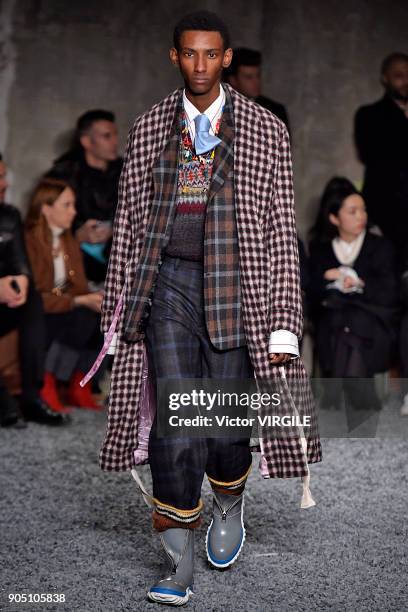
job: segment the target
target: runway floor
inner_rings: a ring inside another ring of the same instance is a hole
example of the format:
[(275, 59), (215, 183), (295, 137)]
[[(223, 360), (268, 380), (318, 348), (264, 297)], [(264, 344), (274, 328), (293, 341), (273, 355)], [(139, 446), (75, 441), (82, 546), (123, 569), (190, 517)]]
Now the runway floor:
[[(301, 489), (300, 480), (262, 480), (256, 468), (260, 455), (255, 455), (247, 490), (246, 511), (247, 540), (240, 558), (230, 570), (221, 573), (208, 568), (204, 551), (205, 530), (209, 522), (210, 494), (208, 483), (204, 482), (205, 524), (197, 535), (196, 550), (195, 595), (186, 608), (198, 611), (354, 611), (402, 611), (408, 609), (407, 581), (408, 571), (407, 533), (408, 503), (407, 471), (408, 443), (407, 439), (384, 438), (380, 439), (323, 439), (324, 463), (312, 466), (312, 491), (318, 506), (304, 511), (299, 508)], [(101, 472), (96, 459), (105, 428), (105, 415), (75, 410), (72, 423), (64, 428), (53, 428), (32, 424), (25, 430), (0, 430), (1, 576), (0, 611), (29, 610), (71, 612), (105, 612), (168, 609), (146, 601), (146, 588), (161, 574), (161, 559), (157, 537), (152, 535), (149, 512), (129, 474), (109, 474)], [(65, 603), (9, 604), (9, 593), (56, 593), (65, 595)], [(148, 476), (148, 466), (142, 472)]]

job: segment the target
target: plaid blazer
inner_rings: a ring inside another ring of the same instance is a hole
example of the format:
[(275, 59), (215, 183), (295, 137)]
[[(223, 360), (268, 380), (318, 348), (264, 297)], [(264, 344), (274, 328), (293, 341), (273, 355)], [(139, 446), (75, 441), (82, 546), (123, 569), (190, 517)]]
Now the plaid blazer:
[[(216, 148), (211, 182), (209, 190), (205, 224), (204, 251), (204, 301), (207, 329), (213, 345), (220, 350), (236, 348), (246, 343), (241, 313), (239, 254), (235, 215), (233, 180), (233, 149), (234, 135), (232, 97), (226, 89), (226, 100), (218, 136), (222, 141)], [(161, 263), (161, 254), (170, 240), (172, 224), (175, 216), (178, 181), (178, 154), (181, 138), (183, 103), (180, 96), (169, 140), (153, 167), (154, 196), (145, 237), (138, 265), (126, 309), (123, 335), (126, 341), (139, 341), (143, 339), (154, 293), (155, 283)]]
[[(302, 315), (297, 238), (295, 220), (290, 146), (286, 126), (270, 112), (245, 98), (229, 86), (225, 86), (231, 96), (234, 123), (233, 170), (234, 201), (239, 250), (240, 283), (243, 321), (249, 353), (258, 381), (280, 381), (280, 373), (284, 369), (286, 383), (293, 388), (292, 396), (300, 414), (312, 416), (312, 428), (306, 432), (307, 442), (306, 455), (299, 436), (271, 437), (267, 431), (261, 434), (260, 445), (270, 477), (306, 476), (308, 469), (306, 464), (321, 461), (321, 450), (311, 389), (301, 359), (290, 360), (283, 368), (271, 365), (268, 355), (268, 342), (271, 331), (282, 329), (289, 330), (300, 338), (302, 334)], [(119, 188), (119, 199), (102, 309), (102, 331), (107, 331), (112, 320), (116, 303), (125, 284), (125, 304), (129, 303), (155, 197), (154, 166), (170, 140), (182, 90), (178, 89), (136, 120), (130, 132)], [(107, 430), (100, 457), (102, 470), (130, 470), (134, 464), (134, 451), (137, 447), (139, 404), (142, 386), (143, 342), (130, 342), (121, 336), (125, 319), (122, 315), (118, 326), (119, 337), (112, 371)]]

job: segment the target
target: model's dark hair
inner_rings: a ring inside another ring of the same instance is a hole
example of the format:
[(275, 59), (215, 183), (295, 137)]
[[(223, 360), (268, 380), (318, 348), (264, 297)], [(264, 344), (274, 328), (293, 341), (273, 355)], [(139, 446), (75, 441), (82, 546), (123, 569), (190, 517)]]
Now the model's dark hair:
[(176, 25), (174, 29), (173, 38), (174, 47), (178, 50), (180, 50), (180, 41), (182, 33), (189, 30), (202, 31), (219, 32), (223, 40), (224, 50), (228, 49), (230, 46), (230, 36), (229, 31), (224, 21), (215, 13), (208, 11), (198, 11), (187, 15), (180, 20)]
[(115, 116), (113, 112), (101, 109), (96, 109), (94, 110), (90, 110), (86, 112), (79, 117), (77, 121), (77, 133), (78, 137), (82, 136), (84, 133), (88, 132), (94, 123), (102, 120), (111, 122), (115, 122)]
[(310, 232), (310, 239), (324, 242), (329, 241), (338, 235), (338, 229), (329, 221), (329, 215), (333, 214), (337, 216), (339, 211), (342, 206), (345, 199), (351, 195), (356, 194), (361, 195), (351, 181), (344, 177), (333, 177), (327, 184), (322, 195), (316, 222)]
[(404, 53), (400, 52), (393, 52), (383, 59), (381, 66), (381, 74), (384, 75), (395, 62), (400, 61), (408, 62), (408, 55)]
[(242, 47), (233, 49), (233, 54), (232, 61), (230, 65), (226, 70), (226, 75), (229, 76), (233, 75), (233, 76), (237, 75), (240, 66), (260, 66), (262, 62), (262, 56), (261, 52), (256, 50)]
[(3, 159), (2, 153), (0, 151), (0, 161), (4, 160)]

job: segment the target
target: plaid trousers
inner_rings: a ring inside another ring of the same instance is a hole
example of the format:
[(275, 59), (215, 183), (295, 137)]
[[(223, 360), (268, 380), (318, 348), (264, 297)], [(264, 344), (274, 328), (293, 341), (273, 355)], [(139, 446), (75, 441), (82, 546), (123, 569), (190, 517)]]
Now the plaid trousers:
[[(253, 377), (253, 371), (247, 347), (243, 346), (235, 349), (219, 350), (212, 346), (206, 327), (204, 305), (203, 278), (203, 264), (167, 256), (163, 260), (157, 281), (150, 315), (146, 331), (146, 343), (150, 369), (156, 379), (206, 378), (229, 379), (247, 379)], [(192, 523), (198, 519), (202, 508), (201, 488), (205, 472), (212, 486), (221, 486), (232, 489), (244, 485), (251, 466), (252, 458), (248, 439), (213, 438), (157, 437), (157, 411), (149, 438), (149, 459), (152, 476), (156, 512), (179, 522)]]

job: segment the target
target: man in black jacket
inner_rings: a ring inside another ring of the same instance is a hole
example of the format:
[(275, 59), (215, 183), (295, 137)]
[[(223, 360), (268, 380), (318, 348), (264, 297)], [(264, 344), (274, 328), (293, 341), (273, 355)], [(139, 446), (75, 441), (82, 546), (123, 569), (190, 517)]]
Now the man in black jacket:
[[(48, 424), (61, 424), (65, 421), (62, 416), (52, 411), (38, 395), (43, 383), (44, 343), (45, 332), (41, 297), (34, 289), (24, 243), (20, 214), (16, 208), (4, 203), (7, 186), (5, 165), (0, 154), (0, 339), (14, 329), (19, 329), (19, 351), (22, 386), (21, 407), (25, 419)], [(0, 426), (22, 425), (19, 407), (15, 398), (10, 396), (2, 380), (0, 378)]]
[(289, 132), (289, 119), (285, 107), (280, 103), (261, 95), (261, 72), (262, 56), (259, 51), (246, 48), (236, 48), (233, 52), (233, 56), (232, 61), (229, 67), (225, 72), (225, 79), (233, 88), (270, 111), (283, 121), (287, 127)]
[(98, 285), (102, 285), (106, 275), (112, 235), (112, 225), (116, 210), (119, 179), (123, 161), (118, 155), (118, 137), (114, 114), (105, 110), (93, 110), (85, 112), (78, 120), (77, 125), (75, 143), (72, 149), (55, 161), (53, 167), (46, 175), (66, 180), (71, 183), (76, 193), (76, 204), (77, 212), (73, 228), (76, 237), (81, 244), (86, 275), (89, 280)]
[(360, 159), (365, 166), (365, 173), (363, 195), (371, 219), (394, 244), (401, 262), (401, 256), (406, 240), (408, 221), (408, 55), (401, 53), (393, 53), (383, 60), (381, 71), (381, 82), (385, 89), (385, 95), (376, 103), (359, 108), (355, 116), (355, 141)]

